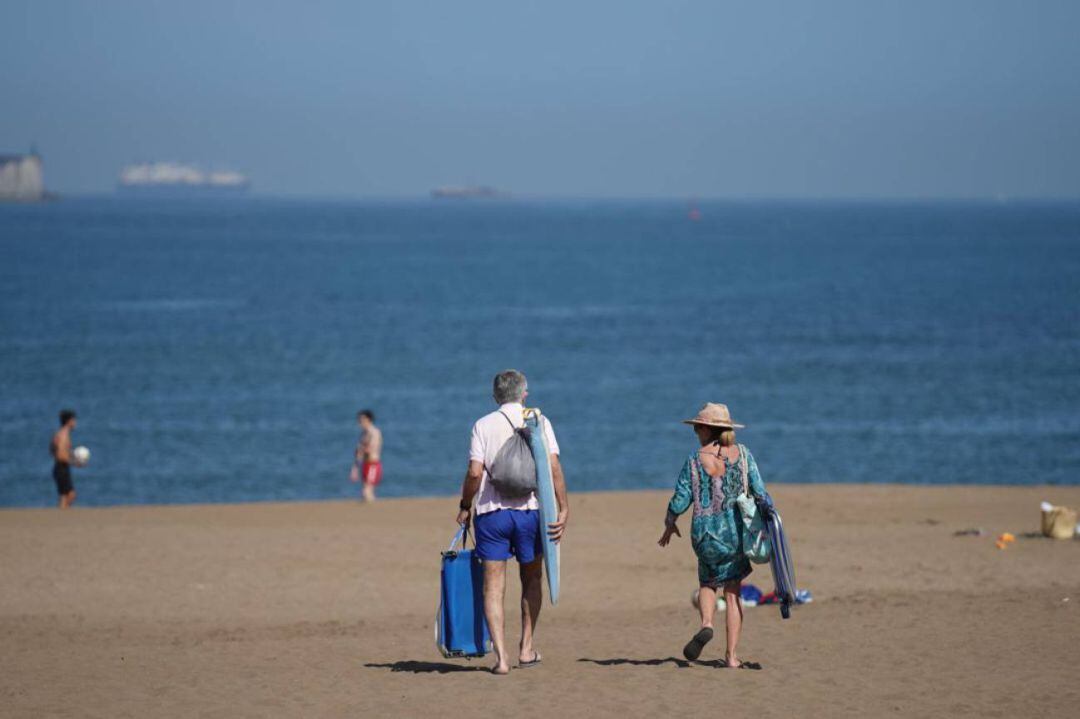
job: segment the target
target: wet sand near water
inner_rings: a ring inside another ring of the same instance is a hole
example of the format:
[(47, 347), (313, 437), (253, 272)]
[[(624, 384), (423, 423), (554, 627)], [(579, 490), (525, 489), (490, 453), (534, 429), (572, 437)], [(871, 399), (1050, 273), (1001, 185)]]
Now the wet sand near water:
[[(384, 500), (370, 506), (347, 502), (0, 511), (0, 715), (7, 717), (130, 717), (405, 716), (427, 715), (600, 717), (678, 715), (709, 709), (737, 716), (1071, 716), (1080, 711), (1080, 542), (1023, 537), (1038, 530), (1040, 500), (1080, 507), (1080, 488), (775, 485), (771, 487), (790, 534), (800, 584), (816, 599), (782, 622), (777, 607), (748, 608), (741, 657), (763, 664), (761, 671), (723, 669), (723, 631), (694, 665), (681, 660), (681, 648), (698, 626), (689, 598), (696, 584), (694, 559), (687, 542), (688, 516), (679, 521), (685, 535), (665, 551), (657, 547), (667, 492), (575, 494), (564, 552), (563, 597), (558, 607), (545, 606), (537, 634), (543, 665), (496, 678), (485, 671), (490, 660), (442, 660), (433, 643), (433, 619), (437, 602), (439, 555), (453, 532), (456, 499)], [(518, 641), (516, 585), (507, 597), (508, 639)], [(994, 536), (1008, 530), (1018, 537), (1005, 551), (994, 548)], [(758, 567), (749, 581), (771, 590), (768, 567)], [(953, 537), (955, 530), (983, 527), (984, 537)]]

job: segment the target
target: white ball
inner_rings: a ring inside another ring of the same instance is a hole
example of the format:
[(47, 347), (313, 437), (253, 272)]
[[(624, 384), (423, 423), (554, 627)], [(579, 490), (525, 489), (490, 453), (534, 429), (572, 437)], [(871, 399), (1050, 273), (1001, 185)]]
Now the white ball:
[[(699, 588), (692, 591), (691, 602), (692, 606), (696, 609), (700, 609)], [(718, 593), (716, 603), (717, 610), (722, 611), (726, 610), (726, 602)]]
[(75, 462), (81, 465), (85, 465), (89, 461), (91, 453), (87, 447), (83, 446), (78, 446), (72, 452)]

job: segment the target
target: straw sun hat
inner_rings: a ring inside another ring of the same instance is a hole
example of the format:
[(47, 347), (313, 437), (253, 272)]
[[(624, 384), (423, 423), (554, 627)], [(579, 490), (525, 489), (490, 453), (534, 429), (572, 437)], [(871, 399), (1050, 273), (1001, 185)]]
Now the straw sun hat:
[(691, 419), (683, 420), (683, 423), (694, 425), (702, 425), (727, 428), (744, 428), (744, 425), (733, 422), (728, 408), (725, 404), (713, 403), (706, 403), (699, 411), (696, 417)]

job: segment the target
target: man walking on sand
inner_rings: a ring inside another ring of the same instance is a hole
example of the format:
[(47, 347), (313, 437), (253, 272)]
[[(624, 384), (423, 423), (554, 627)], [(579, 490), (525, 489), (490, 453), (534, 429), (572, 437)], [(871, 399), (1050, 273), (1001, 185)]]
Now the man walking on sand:
[[(534, 634), (541, 608), (543, 560), (542, 540), (538, 501), (534, 493), (522, 498), (512, 499), (502, 497), (491, 483), (488, 469), (503, 446), (524, 423), (524, 401), (528, 393), (525, 375), (515, 370), (505, 370), (494, 378), (494, 400), (499, 406), (497, 410), (479, 419), (472, 428), (469, 464), (463, 485), (457, 520), (460, 525), (468, 525), (473, 500), (476, 496), (475, 536), (477, 556), (482, 560), (484, 571), (484, 609), (496, 656), (493, 674), (504, 675), (510, 671), (510, 660), (505, 646), (503, 609), (506, 583), (507, 560), (512, 556), (518, 561), (521, 586), (521, 616), (522, 632), (518, 655), (518, 668), (534, 667), (540, 663), (541, 655), (534, 647)], [(559, 459), (559, 448), (549, 420), (544, 425), (559, 511), (557, 520), (546, 528), (551, 538), (557, 542), (563, 536), (568, 516), (568, 503), (565, 482)]]
[(381, 431), (374, 423), (374, 413), (370, 410), (366, 409), (359, 412), (357, 416), (357, 422), (361, 429), (361, 435), (355, 453), (354, 464), (350, 477), (353, 482), (363, 481), (362, 497), (365, 502), (375, 502), (375, 489), (382, 481), (381, 451), (383, 442)]
[(59, 497), (59, 509), (66, 509), (74, 503), (76, 495), (73, 485), (71, 473), (71, 466), (76, 463), (72, 458), (71, 435), (77, 424), (76, 412), (67, 408), (59, 412), (60, 429), (56, 431), (52, 437), (49, 449), (54, 461), (52, 474), (54, 479)]

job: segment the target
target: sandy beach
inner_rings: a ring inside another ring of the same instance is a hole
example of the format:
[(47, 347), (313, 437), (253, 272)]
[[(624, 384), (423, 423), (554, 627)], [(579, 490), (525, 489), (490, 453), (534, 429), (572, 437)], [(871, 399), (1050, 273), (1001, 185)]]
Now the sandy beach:
[[(476, 716), (687, 716), (704, 708), (740, 716), (1068, 716), (1080, 711), (1080, 542), (1024, 537), (1037, 529), (1040, 500), (1080, 506), (1080, 487), (771, 486), (789, 528), (801, 585), (816, 599), (782, 622), (775, 607), (749, 608), (741, 656), (763, 664), (761, 672), (721, 669), (723, 638), (710, 645), (698, 665), (684, 663), (679, 652), (698, 621), (688, 599), (695, 585), (694, 560), (685, 538), (664, 551), (657, 547), (666, 492), (572, 494), (572, 522), (564, 546), (563, 598), (558, 607), (545, 607), (537, 635), (543, 666), (500, 678), (484, 672), (488, 662), (442, 660), (432, 641), (440, 552), (452, 533), (455, 499), (386, 500), (370, 506), (349, 502), (0, 511), (0, 714), (6, 717), (194, 717), (471, 715)], [(1019, 537), (1007, 550), (995, 549), (993, 536), (1008, 530)], [(771, 590), (768, 568), (761, 567), (749, 580)], [(954, 531), (981, 526), (988, 537), (953, 537)], [(515, 643), (520, 629), (511, 620), (507, 637)], [(519, 599), (514, 586), (507, 607)]]

